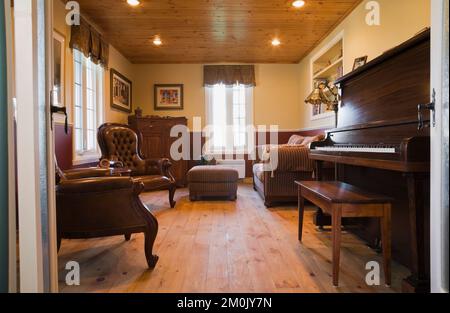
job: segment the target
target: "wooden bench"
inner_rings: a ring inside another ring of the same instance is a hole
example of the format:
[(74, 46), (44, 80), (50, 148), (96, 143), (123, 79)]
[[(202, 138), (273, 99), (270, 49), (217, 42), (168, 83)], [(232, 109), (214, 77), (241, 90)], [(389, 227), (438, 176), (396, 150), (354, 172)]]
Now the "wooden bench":
[(332, 239), (333, 251), (332, 255), (333, 269), (333, 286), (339, 286), (339, 280), (340, 254), (341, 238), (341, 221), (342, 217), (369, 217), (380, 218), (382, 238), (385, 279), (386, 285), (391, 286), (391, 206), (392, 200), (388, 197), (367, 192), (348, 184), (336, 181), (330, 182), (309, 181), (296, 182), (299, 188), (299, 241), (302, 242), (302, 235), (305, 199), (320, 207), (325, 212), (332, 216)]

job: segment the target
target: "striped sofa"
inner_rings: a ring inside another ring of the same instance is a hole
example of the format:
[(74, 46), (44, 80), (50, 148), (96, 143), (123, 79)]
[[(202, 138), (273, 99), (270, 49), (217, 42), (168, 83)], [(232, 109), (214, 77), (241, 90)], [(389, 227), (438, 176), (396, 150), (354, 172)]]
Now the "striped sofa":
[[(312, 142), (320, 141), (324, 139), (324, 135), (312, 137), (304, 137), (293, 135), (287, 145), (261, 147), (265, 150), (266, 156), (263, 158), (267, 161), (254, 163), (253, 170), (253, 179), (254, 189), (260, 194), (264, 201), (266, 207), (271, 207), (276, 203), (297, 202), (298, 192), (294, 181), (304, 181), (313, 180), (314, 162), (309, 159), (309, 147)], [(278, 162), (273, 162), (276, 155)]]

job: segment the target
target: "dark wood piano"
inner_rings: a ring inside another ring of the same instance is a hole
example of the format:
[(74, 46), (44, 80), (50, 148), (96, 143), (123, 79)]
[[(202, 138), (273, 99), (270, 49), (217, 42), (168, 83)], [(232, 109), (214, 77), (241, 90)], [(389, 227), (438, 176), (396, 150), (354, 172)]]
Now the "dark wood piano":
[[(393, 221), (392, 244), (394, 259), (407, 266), (411, 271), (412, 275), (404, 280), (403, 287), (404, 292), (429, 292), (429, 197), (430, 147), (429, 114), (419, 117), (418, 105), (430, 102), (430, 31), (427, 30), (381, 56), (362, 67), (337, 80), (342, 96), (337, 115), (337, 128), (328, 132), (326, 140), (312, 145), (311, 158), (317, 161), (318, 171), (318, 179), (321, 179), (320, 167), (323, 162), (332, 162), (336, 164), (336, 179), (370, 191), (387, 195), (395, 199), (392, 214)], [(354, 232), (374, 246), (380, 237), (377, 222), (368, 219), (355, 227)], [(423, 123), (418, 123), (421, 118)]]

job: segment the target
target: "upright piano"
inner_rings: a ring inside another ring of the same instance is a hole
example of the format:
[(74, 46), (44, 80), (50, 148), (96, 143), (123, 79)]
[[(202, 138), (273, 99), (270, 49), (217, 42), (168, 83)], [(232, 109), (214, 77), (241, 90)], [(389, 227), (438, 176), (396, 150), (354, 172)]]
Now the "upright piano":
[[(403, 281), (403, 291), (408, 292), (427, 292), (429, 288), (429, 222), (430, 122), (430, 113), (418, 111), (418, 105), (430, 102), (430, 31), (427, 30), (336, 81), (341, 93), (341, 99), (337, 116), (337, 128), (328, 132), (325, 140), (311, 146), (310, 158), (317, 161), (318, 179), (321, 179), (320, 167), (323, 162), (332, 162), (336, 164), (336, 179), (378, 193), (384, 194), (394, 198), (392, 217), (393, 232), (392, 234), (394, 259), (407, 266), (412, 274)], [(373, 241), (379, 238), (379, 230), (374, 220), (367, 220), (354, 231), (366, 240)]]

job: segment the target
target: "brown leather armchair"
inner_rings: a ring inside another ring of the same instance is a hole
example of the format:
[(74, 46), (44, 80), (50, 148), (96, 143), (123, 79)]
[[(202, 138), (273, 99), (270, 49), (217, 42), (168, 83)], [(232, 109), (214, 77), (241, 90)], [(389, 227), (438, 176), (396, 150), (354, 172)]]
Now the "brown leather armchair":
[(108, 177), (110, 170), (97, 168), (74, 170), (63, 172), (57, 168), (59, 182), (56, 188), (57, 221), (58, 241), (58, 252), (63, 238), (72, 239), (94, 238), (107, 236), (124, 235), (126, 241), (130, 240), (133, 233), (145, 233), (145, 254), (149, 268), (154, 268), (158, 260), (158, 256), (153, 255), (153, 246), (158, 230), (158, 222), (145, 205), (140, 200), (139, 195), (144, 189), (143, 183), (137, 182), (128, 177)]
[(112, 163), (116, 162), (121, 165), (132, 170), (131, 175), (134, 181), (143, 182), (145, 191), (162, 190), (169, 190), (169, 199), (170, 205), (173, 209), (176, 203), (174, 199), (176, 188), (176, 182), (170, 171), (171, 163), (168, 159), (164, 158), (156, 159), (146, 159), (142, 152), (142, 134), (136, 132), (127, 125), (107, 123), (101, 126), (98, 131), (98, 142), (102, 152), (102, 160), (108, 160)]

